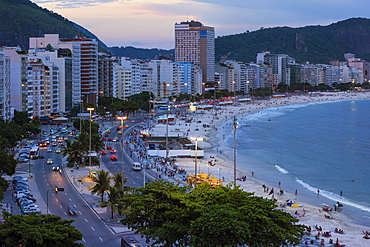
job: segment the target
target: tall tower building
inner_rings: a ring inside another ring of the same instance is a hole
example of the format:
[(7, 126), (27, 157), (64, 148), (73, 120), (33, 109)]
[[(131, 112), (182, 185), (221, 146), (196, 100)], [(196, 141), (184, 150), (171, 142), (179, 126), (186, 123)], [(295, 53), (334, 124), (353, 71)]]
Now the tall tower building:
[(192, 63), (198, 66), (202, 69), (202, 82), (206, 86), (213, 86), (214, 82), (215, 72), (215, 34), (214, 27), (209, 27), (205, 26), (200, 22), (192, 20), (175, 24), (175, 62), (187, 62)]

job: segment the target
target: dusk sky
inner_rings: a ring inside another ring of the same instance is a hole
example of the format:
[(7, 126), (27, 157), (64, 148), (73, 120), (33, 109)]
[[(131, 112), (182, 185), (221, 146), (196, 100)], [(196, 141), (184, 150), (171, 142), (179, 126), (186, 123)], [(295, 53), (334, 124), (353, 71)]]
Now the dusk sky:
[(222, 36), (257, 30), (263, 27), (275, 27), (279, 26), (300, 27), (311, 25), (326, 25), (353, 17), (369, 18), (370, 0), (262, 0), (258, 1), (244, 0), (135, 0), (33, 0), (39, 6), (51, 10), (84, 27), (93, 33), (108, 46), (132, 46), (140, 48), (155, 48), (170, 49), (174, 48), (174, 24), (188, 20), (196, 20), (201, 22), (206, 26), (215, 27), (216, 36)]

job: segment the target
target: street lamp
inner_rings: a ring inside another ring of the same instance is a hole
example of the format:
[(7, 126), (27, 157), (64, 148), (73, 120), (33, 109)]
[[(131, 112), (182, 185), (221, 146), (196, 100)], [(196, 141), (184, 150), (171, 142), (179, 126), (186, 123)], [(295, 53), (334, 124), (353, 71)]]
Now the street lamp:
[(122, 136), (121, 140), (122, 144), (122, 165), (121, 170), (122, 176), (121, 180), (122, 178), (121, 184), (122, 182), (122, 190), (123, 192), (124, 184), (124, 156), (125, 152), (124, 133), (125, 135), (124, 128), (124, 120), (127, 120), (128, 117), (126, 116), (118, 116), (117, 119), (120, 120), (121, 120), (122, 130)]
[(198, 151), (197, 153), (198, 149), (198, 141), (203, 141), (204, 139), (205, 138), (197, 137), (190, 137), (191, 140), (195, 141), (195, 179), (197, 175), (197, 165)]
[(237, 126), (238, 124), (237, 119), (234, 115), (234, 122), (233, 126), (234, 136), (234, 188), (236, 188), (236, 132)]
[(237, 82), (233, 81), (233, 83), (232, 81), (233, 85), (234, 99), (234, 104), (235, 102), (236, 94), (235, 87), (235, 83)]
[(91, 138), (92, 132), (91, 134), (92, 125), (91, 127), (92, 117), (92, 111), (96, 110), (92, 107), (88, 107), (87, 109), (90, 113), (90, 123), (89, 138), (89, 166), (91, 166)]

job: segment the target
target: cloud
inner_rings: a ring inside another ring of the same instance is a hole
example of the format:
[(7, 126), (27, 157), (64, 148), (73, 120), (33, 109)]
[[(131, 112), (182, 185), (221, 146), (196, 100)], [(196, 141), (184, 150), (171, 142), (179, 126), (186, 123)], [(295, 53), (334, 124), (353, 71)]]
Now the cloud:
[(115, 2), (121, 0), (59, 0), (55, 1), (45, 0), (34, 0), (34, 2), (41, 5), (44, 4), (52, 5), (56, 8), (62, 9), (63, 8), (77, 8), (93, 6), (105, 3)]

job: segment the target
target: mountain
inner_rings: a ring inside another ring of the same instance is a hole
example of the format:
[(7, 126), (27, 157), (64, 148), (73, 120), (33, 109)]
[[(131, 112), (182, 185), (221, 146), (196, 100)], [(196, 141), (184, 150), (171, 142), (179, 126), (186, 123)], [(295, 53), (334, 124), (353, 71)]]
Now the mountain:
[(121, 46), (122, 47), (110, 47), (109, 50), (113, 55), (121, 57), (126, 57), (139, 59), (146, 60), (155, 59), (162, 56), (162, 57), (166, 57), (170, 59), (174, 59), (174, 49), (169, 50), (159, 49), (151, 49), (137, 48), (130, 46), (125, 47)]
[[(28, 0), (0, 0), (0, 46), (20, 46), (22, 49), (27, 50), (29, 46), (29, 37), (40, 37), (44, 34), (60, 34), (60, 38), (72, 38), (76, 36), (93, 38), (97, 37), (85, 29), (70, 21), (58, 14), (43, 8), (42, 8)], [(106, 47), (103, 43), (98, 40), (102, 45)]]
[(273, 54), (286, 54), (296, 59), (297, 62), (302, 63), (308, 61), (312, 63), (323, 63), (327, 64), (332, 60), (337, 60), (344, 61), (344, 53), (353, 53), (358, 57), (370, 61), (370, 19), (362, 18), (352, 18), (346, 20), (337, 22), (327, 26), (309, 26), (297, 28), (284, 27), (262, 28), (256, 31), (219, 37), (215, 41), (215, 49), (216, 61), (227, 59), (241, 61), (247, 63), (256, 61), (257, 53), (264, 51), (269, 51)]

